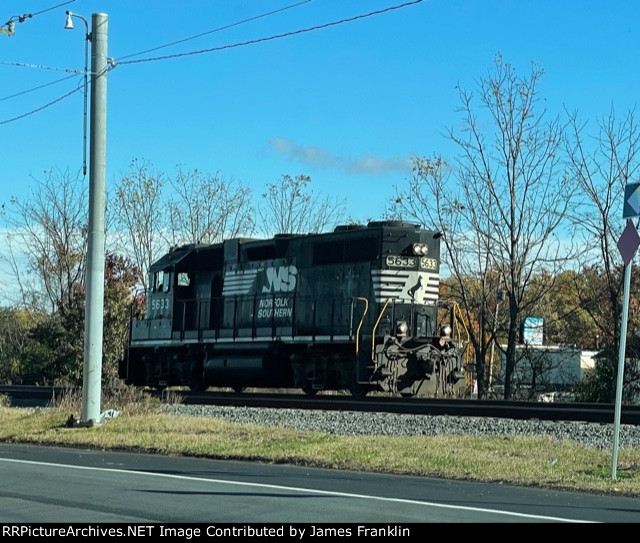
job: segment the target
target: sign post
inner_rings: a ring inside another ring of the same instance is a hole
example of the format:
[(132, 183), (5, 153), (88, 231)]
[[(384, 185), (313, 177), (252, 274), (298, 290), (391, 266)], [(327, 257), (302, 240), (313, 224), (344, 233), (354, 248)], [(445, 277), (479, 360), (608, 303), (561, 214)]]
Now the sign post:
[(623, 258), (625, 265), (623, 303), (617, 376), (615, 410), (613, 455), (611, 476), (614, 481), (616, 479), (618, 450), (619, 446), (619, 437), (624, 368), (626, 349), (626, 343), (631, 273), (631, 269), (633, 258), (640, 244), (640, 237), (630, 218), (640, 216), (640, 183), (628, 183), (625, 188), (625, 197), (622, 217), (627, 219), (627, 223), (617, 243), (618, 248)]

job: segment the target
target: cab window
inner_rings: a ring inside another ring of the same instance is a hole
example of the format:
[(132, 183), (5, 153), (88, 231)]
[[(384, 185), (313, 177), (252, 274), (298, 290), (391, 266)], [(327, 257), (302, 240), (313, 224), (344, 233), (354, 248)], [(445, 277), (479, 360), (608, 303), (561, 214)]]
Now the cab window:
[(154, 286), (154, 291), (159, 292), (168, 292), (169, 290), (170, 273), (161, 270), (155, 273)]
[(177, 286), (182, 287), (189, 287), (191, 282), (189, 274), (186, 272), (179, 272), (177, 276)]

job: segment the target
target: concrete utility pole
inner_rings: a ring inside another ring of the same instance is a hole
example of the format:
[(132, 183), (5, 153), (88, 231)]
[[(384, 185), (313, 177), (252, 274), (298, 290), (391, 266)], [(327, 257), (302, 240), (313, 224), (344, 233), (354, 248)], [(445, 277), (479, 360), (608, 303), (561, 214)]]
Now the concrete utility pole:
[(106, 115), (107, 93), (107, 52), (108, 16), (103, 13), (93, 13), (92, 20), (91, 42), (92, 46), (91, 65), (90, 141), (88, 253), (87, 255), (85, 329), (83, 384), (82, 421), (98, 423), (101, 410), (101, 386), (103, 343), (104, 279), (105, 255), (105, 215), (106, 199), (105, 195), (106, 173)]

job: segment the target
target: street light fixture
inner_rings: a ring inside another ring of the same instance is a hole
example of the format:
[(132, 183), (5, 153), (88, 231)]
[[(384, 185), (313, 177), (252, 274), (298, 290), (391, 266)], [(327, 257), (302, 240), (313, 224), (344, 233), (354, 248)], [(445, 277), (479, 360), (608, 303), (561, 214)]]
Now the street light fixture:
[(85, 26), (86, 31), (85, 38), (85, 55), (84, 78), (84, 96), (83, 131), (83, 176), (86, 176), (87, 170), (87, 107), (88, 85), (88, 45), (91, 40), (91, 35), (89, 31), (89, 26), (87, 20), (83, 17), (70, 11), (66, 11), (67, 18), (66, 19), (65, 29), (73, 30), (74, 28), (72, 17), (76, 17), (82, 20)]

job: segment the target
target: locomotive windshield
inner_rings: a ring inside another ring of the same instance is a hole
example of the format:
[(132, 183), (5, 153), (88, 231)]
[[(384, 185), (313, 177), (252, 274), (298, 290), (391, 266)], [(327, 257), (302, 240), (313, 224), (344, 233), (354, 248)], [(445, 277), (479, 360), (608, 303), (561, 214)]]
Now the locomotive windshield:
[(154, 292), (168, 292), (170, 283), (170, 271), (160, 270), (154, 274), (153, 284), (153, 288)]

